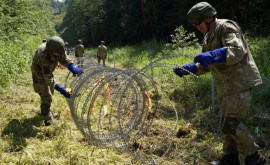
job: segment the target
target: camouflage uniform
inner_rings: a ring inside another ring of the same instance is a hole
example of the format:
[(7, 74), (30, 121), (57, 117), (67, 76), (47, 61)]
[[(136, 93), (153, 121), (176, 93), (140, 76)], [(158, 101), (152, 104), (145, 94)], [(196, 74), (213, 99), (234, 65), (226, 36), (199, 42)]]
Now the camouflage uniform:
[(50, 109), (52, 101), (52, 95), (54, 92), (54, 88), (56, 84), (53, 73), (55, 69), (58, 65), (58, 62), (66, 67), (68, 67), (68, 65), (72, 63), (72, 61), (68, 59), (65, 53), (64, 49), (64, 45), (63, 44), (63, 48), (59, 50), (61, 52), (60, 56), (57, 57), (52, 55), (49, 50), (46, 49), (46, 44), (51, 41), (49, 39), (49, 41), (40, 45), (37, 49), (34, 56), (31, 67), (33, 82), (34, 91), (40, 95), (41, 99), (41, 113), (45, 118), (46, 121), (46, 117), (49, 117)]
[(239, 154), (238, 147), (239, 147), (241, 153), (246, 156), (251, 154), (258, 150), (258, 146), (254, 142), (253, 138), (249, 134), (247, 128), (238, 120), (248, 112), (251, 104), (252, 92), (252, 88), (262, 83), (260, 74), (251, 54), (239, 26), (234, 21), (223, 19), (217, 19), (213, 24), (213, 31), (209, 35), (208, 33), (204, 36), (203, 47), (203, 52), (210, 51), (220, 48), (224, 48), (226, 51), (226, 63), (222, 63), (210, 65), (206, 68), (202, 67), (199, 63), (196, 63), (198, 70), (195, 75), (200, 75), (207, 72), (211, 72), (216, 82), (216, 88), (220, 111), (219, 114), (226, 117), (223, 130), (224, 136), (224, 147), (223, 145), (224, 154)]
[(65, 42), (64, 50), (65, 48), (66, 55), (70, 55), (70, 50), (68, 42)]
[(82, 68), (83, 66), (84, 50), (84, 46), (79, 42), (79, 43), (75, 48), (75, 57), (77, 57), (77, 64), (79, 68)]
[(103, 61), (103, 65), (105, 65), (105, 61), (107, 57), (107, 47), (104, 45), (100, 45), (99, 44), (97, 53), (98, 63), (100, 63), (101, 59)]

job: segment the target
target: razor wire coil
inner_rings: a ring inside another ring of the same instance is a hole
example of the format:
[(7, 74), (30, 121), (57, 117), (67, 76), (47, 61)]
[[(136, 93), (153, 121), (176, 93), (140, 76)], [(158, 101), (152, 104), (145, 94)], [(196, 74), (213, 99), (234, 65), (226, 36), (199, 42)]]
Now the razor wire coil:
[[(147, 164), (157, 164), (163, 159), (178, 158), (182, 157), (182, 151), (171, 154), (170, 152), (177, 148), (171, 137), (175, 135), (179, 120), (179, 112), (165, 92), (162, 91), (160, 84), (153, 80), (153, 69), (158, 69), (163, 68), (172, 70), (172, 68), (178, 64), (167, 62), (176, 58), (188, 58), (191, 56), (185, 55), (173, 55), (171, 56), (165, 56), (154, 61), (142, 69), (135, 71), (112, 68), (92, 62), (84, 63), (84, 74), (78, 77), (72, 77), (72, 74), (68, 74), (66, 78), (65, 87), (72, 89), (73, 95), (68, 101), (72, 117), (77, 127), (89, 141), (96, 144), (114, 148), (132, 154), (134, 157)], [(142, 145), (146, 136), (151, 140), (153, 132), (152, 126), (156, 124), (159, 119), (156, 114), (160, 113), (160, 102), (166, 102), (169, 106), (173, 114), (171, 118), (175, 121), (171, 123), (171, 128), (164, 130), (164, 138), (158, 137), (161, 139), (159, 144), (154, 144), (148, 146), (140, 152), (138, 150), (141, 146), (134, 147), (140, 140)], [(215, 137), (207, 149), (203, 151), (197, 151), (192, 144), (196, 139), (194, 138), (185, 145), (186, 149), (193, 148), (190, 153), (191, 156), (183, 159), (178, 165), (189, 161), (201, 152), (203, 153), (197, 157), (198, 160), (202, 159), (207, 152), (211, 149), (213, 145), (217, 140), (218, 135), (223, 126), (225, 121), (220, 118)], [(161, 95), (163, 99), (151, 98), (151, 109), (147, 103), (146, 93), (151, 91), (156, 97)], [(110, 101), (106, 100), (106, 88), (109, 89)], [(183, 69), (195, 78), (199, 78), (195, 75), (187, 70)], [(190, 81), (183, 79), (192, 89)], [(145, 152), (151, 155), (152, 156), (146, 156)], [(198, 105), (194, 106), (199, 109)], [(154, 153), (159, 151), (162, 153)]]

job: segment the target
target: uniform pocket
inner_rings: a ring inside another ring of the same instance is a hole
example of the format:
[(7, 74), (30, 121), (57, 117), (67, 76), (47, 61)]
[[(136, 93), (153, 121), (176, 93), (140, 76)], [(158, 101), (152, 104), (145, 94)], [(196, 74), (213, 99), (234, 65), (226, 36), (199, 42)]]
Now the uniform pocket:
[(227, 115), (242, 116), (247, 114), (250, 108), (251, 104), (252, 94), (252, 90), (248, 90), (243, 92), (242, 92), (238, 94), (228, 96), (224, 96), (222, 99), (221, 104), (222, 113)]

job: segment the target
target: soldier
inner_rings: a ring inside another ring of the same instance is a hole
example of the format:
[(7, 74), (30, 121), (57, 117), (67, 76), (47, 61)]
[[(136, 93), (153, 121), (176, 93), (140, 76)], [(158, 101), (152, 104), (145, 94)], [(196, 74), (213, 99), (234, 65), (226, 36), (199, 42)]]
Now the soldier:
[(101, 59), (103, 61), (103, 65), (105, 65), (105, 61), (107, 57), (107, 49), (105, 45), (105, 42), (103, 41), (101, 41), (101, 45), (98, 46), (97, 56), (98, 60), (98, 63), (100, 63)]
[(67, 98), (70, 98), (70, 94), (66, 91), (67, 90), (55, 81), (53, 73), (58, 64), (58, 62), (68, 68), (72, 72), (74, 76), (80, 74), (84, 71), (80, 68), (76, 68), (71, 60), (67, 58), (64, 49), (64, 42), (61, 37), (53, 36), (46, 42), (40, 45), (37, 49), (34, 56), (31, 67), (33, 82), (34, 91), (40, 95), (41, 101), (41, 114), (44, 120), (45, 126), (47, 126), (53, 123), (52, 116), (58, 115), (51, 112), (50, 108), (52, 101), (52, 95), (54, 92), (54, 88)]
[[(219, 117), (225, 120), (222, 130), (224, 135), (223, 150), (224, 155), (220, 160), (211, 162), (212, 165), (238, 165), (240, 164), (238, 156), (239, 152), (245, 156), (245, 165), (261, 165), (266, 163), (265, 158), (258, 151), (258, 147), (255, 143), (253, 138), (248, 132), (247, 128), (240, 122), (240, 118), (246, 114), (250, 108), (252, 95), (252, 88), (262, 83), (261, 76), (250, 52), (241, 30), (237, 23), (227, 19), (217, 19), (216, 16), (217, 12), (208, 2), (200, 2), (192, 7), (187, 14), (189, 23), (192, 23), (198, 30), (204, 34), (203, 46), (202, 53), (198, 54), (194, 59), (194, 62), (180, 66), (174, 67), (173, 70), (179, 77), (192, 73), (198, 76), (207, 72), (211, 72), (216, 83), (216, 89), (219, 106)], [(183, 70), (183, 68), (189, 71), (189, 72)]]
[(66, 54), (69, 55), (70, 55), (71, 51), (70, 53), (69, 43), (67, 42), (65, 42), (65, 48), (64, 46)]
[(76, 45), (75, 50), (75, 56), (77, 59), (77, 64), (79, 68), (82, 68), (83, 66), (84, 50), (84, 46), (82, 45), (82, 41), (80, 40), (78, 40), (78, 45)]
[(45, 39), (43, 39), (42, 42), (44, 43), (48, 40)]

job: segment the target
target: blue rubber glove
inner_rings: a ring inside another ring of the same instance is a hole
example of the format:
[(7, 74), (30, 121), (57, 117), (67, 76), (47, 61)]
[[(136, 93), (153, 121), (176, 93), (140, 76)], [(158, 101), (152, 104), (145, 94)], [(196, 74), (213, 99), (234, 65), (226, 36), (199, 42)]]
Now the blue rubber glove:
[(74, 77), (77, 75), (79, 75), (83, 73), (83, 69), (79, 68), (76, 68), (74, 64), (72, 62), (68, 67), (68, 69), (72, 72)]
[(195, 63), (191, 62), (193, 63), (186, 64), (181, 66), (177, 66), (173, 68), (173, 70), (177, 76), (178, 75), (180, 77), (184, 77), (182, 76), (186, 75), (190, 74), (190, 72), (194, 74), (195, 74), (197, 70), (197, 65), (196, 67)]
[(65, 90), (67, 89), (63, 87), (59, 84), (56, 84), (55, 87), (56, 90), (61, 93), (64, 97), (69, 98), (70, 98), (70, 94)]
[(226, 62), (226, 52), (224, 48), (219, 48), (221, 49), (215, 49), (215, 50), (202, 53), (198, 54), (194, 59), (194, 62), (197, 63), (197, 62), (201, 64), (203, 67), (207, 67), (209, 65), (217, 63), (221, 63)]

